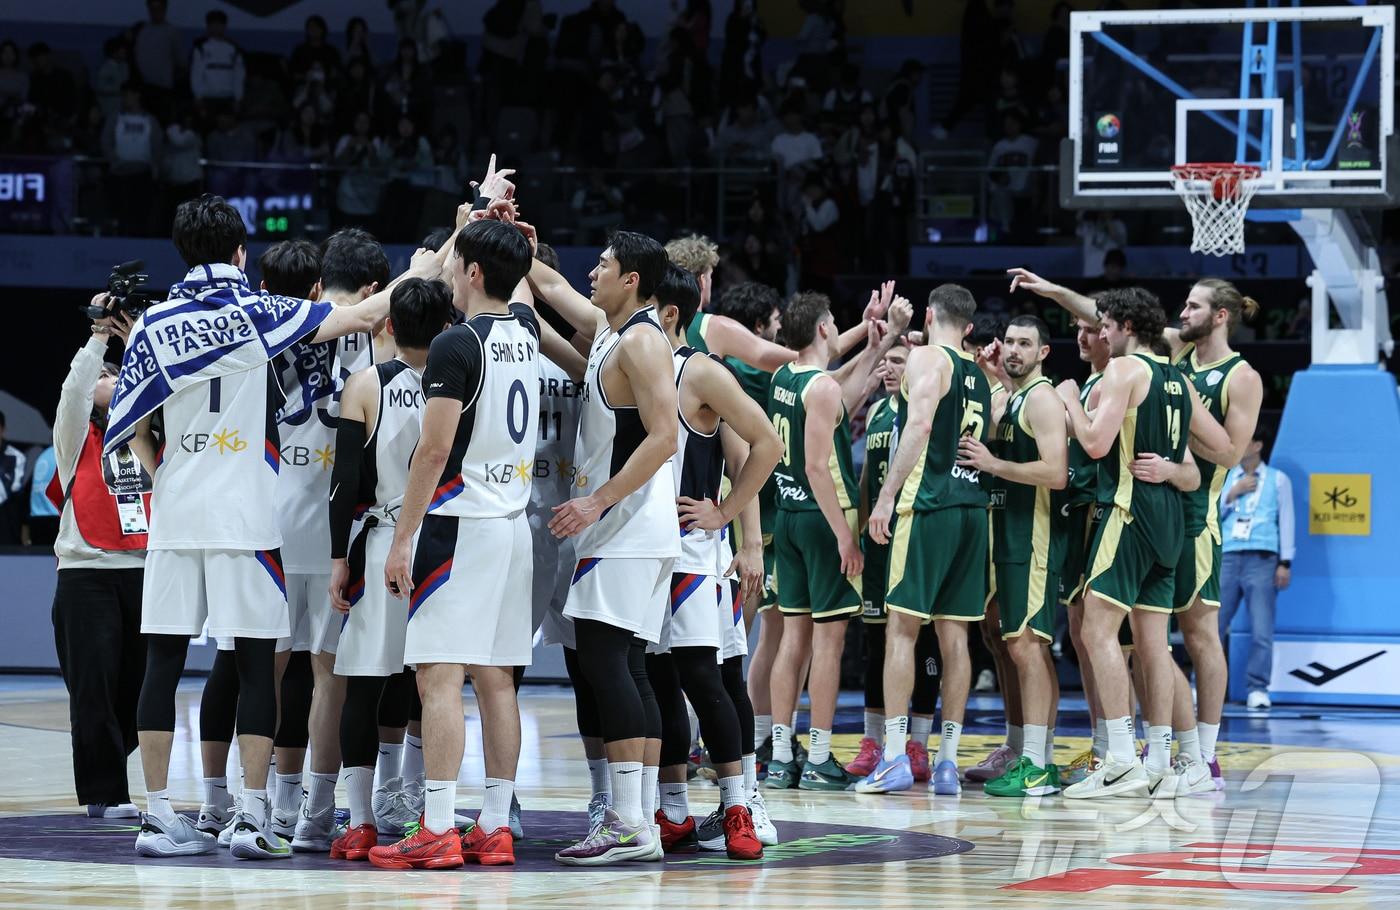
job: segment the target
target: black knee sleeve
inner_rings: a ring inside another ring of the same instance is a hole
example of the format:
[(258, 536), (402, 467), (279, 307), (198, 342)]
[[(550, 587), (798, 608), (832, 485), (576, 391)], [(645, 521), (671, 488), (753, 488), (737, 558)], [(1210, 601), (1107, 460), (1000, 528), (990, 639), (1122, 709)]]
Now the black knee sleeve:
[(237, 734), (271, 737), (276, 733), (277, 715), (275, 667), (275, 639), (240, 638), (235, 638), (234, 656), (237, 666), (239, 682), (239, 693), (237, 711)]
[(280, 712), (274, 745), (281, 748), (307, 749), (309, 738), (308, 723), (314, 685), (314, 679), (309, 652), (291, 652), (282, 678)]
[(592, 689), (594, 703), (597, 707), (602, 738), (607, 742), (646, 737), (648, 731), (640, 692), (629, 666), (629, 653), (633, 637), (631, 632), (592, 620), (578, 620), (575, 625), (579, 670)]
[(630, 643), (627, 657), (629, 674), (637, 690), (641, 702), (644, 736), (648, 739), (661, 740), (663, 735), (661, 714), (657, 697), (651, 685), (646, 668), (646, 643), (639, 639), (633, 638)]
[(661, 738), (660, 767), (666, 767), (686, 764), (690, 743), (690, 732), (689, 718), (675, 662), (671, 654), (647, 654), (645, 658), (648, 681), (657, 701), (661, 720)]
[(939, 643), (934, 630), (934, 624), (930, 622), (922, 628), (916, 640), (914, 685), (911, 700), (911, 714), (934, 715), (940, 689), (941, 677), (941, 669)]
[(410, 714), (410, 691), (416, 691), (416, 675), (410, 676), (409, 671), (403, 670), (388, 678), (383, 687), (377, 710), (377, 723), (379, 727), (396, 728), (406, 728)]
[(575, 692), (576, 715), (580, 737), (601, 738), (603, 734), (595, 694), (579, 664), (578, 652), (574, 649), (565, 648), (564, 653), (566, 670)]
[(866, 623), (861, 627), (865, 637), (865, 649), (864, 694), (866, 710), (874, 710), (878, 713), (884, 713), (883, 677), (886, 637), (885, 625), (880, 623)]
[(416, 680), (416, 669), (405, 669), (408, 679), (410, 696), (408, 718), (410, 722), (422, 722), (422, 703)]
[(346, 767), (375, 767), (378, 755), (378, 727), (380, 723), (381, 703), (387, 694), (386, 679), (381, 677), (356, 677), (346, 678), (346, 697), (340, 721), (339, 735), (342, 758), (342, 764)]
[(721, 675), (724, 686), (735, 708), (739, 724), (741, 756), (755, 753), (754, 724), (754, 710), (748, 692), (743, 672), (743, 655), (727, 658), (721, 666)]
[(143, 731), (164, 731), (173, 733), (175, 728), (175, 694), (184, 666), (189, 644), (189, 636), (152, 634), (147, 637), (146, 671), (137, 705), (137, 729)]
[(201, 695), (199, 727), (199, 737), (202, 742), (230, 743), (234, 738), (239, 690), (238, 672), (234, 652), (218, 650)]
[(694, 709), (699, 720), (700, 730), (712, 762), (716, 764), (738, 762), (742, 755), (738, 715), (722, 681), (716, 649), (699, 647), (674, 647), (672, 653), (683, 691)]

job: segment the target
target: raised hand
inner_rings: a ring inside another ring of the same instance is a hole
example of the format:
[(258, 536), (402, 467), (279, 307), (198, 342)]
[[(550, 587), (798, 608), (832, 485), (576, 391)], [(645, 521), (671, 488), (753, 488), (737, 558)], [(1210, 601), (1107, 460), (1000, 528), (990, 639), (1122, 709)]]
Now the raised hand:
[(477, 187), (482, 195), (494, 200), (499, 199), (512, 199), (516, 187), (507, 178), (515, 173), (515, 169), (503, 169), (498, 171), (496, 167), (496, 157), (494, 153), (490, 156), (486, 174), (480, 183), (472, 182), (472, 186)]

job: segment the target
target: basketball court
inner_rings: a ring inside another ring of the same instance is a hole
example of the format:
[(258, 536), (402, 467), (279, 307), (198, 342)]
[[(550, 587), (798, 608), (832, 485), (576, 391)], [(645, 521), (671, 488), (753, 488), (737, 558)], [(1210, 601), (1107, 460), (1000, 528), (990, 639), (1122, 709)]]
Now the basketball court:
[[(535, 685), (522, 692), (523, 743), (518, 784), (525, 832), (517, 866), (398, 874), (302, 854), (277, 863), (243, 864), (226, 854), (159, 861), (134, 855), (135, 820), (89, 820), (74, 803), (66, 693), (57, 677), (0, 676), (0, 758), (6, 771), (0, 805), (0, 908), (81, 907), (511, 907), (606, 906), (641, 908), (1021, 906), (1272, 907), (1297, 899), (1318, 907), (1400, 907), (1400, 713), (1400, 636), (1395, 632), (1400, 531), (1400, 403), (1392, 374), (1376, 369), (1377, 353), (1393, 344), (1379, 261), (1364, 213), (1396, 205), (1400, 151), (1394, 127), (1395, 10), (1389, 6), (1307, 6), (1270, 2), (1239, 9), (1074, 13), (1071, 26), (1068, 136), (1061, 150), (1061, 201), (1071, 208), (1117, 210), (1188, 206), (1201, 275), (1211, 273), (1212, 255), (1248, 256), (1248, 224), (1286, 225), (1312, 258), (1312, 367), (1293, 377), (1272, 463), (1303, 481), (1294, 584), (1278, 600), (1272, 712), (1227, 705), (1218, 750), (1227, 782), (1224, 792), (1171, 800), (995, 799), (972, 784), (958, 797), (936, 797), (923, 786), (892, 796), (765, 790), (782, 842), (753, 863), (705, 853), (595, 870), (561, 867), (552, 852), (583, 831), (589, 791), (569, 690)], [(181, 811), (198, 810), (198, 679), (187, 679), (180, 691), (170, 794)], [(1003, 721), (999, 697), (973, 698), (962, 748), (972, 762), (999, 744)], [(1084, 701), (1068, 693), (1061, 705), (1053, 760), (1064, 765), (1089, 745)], [(476, 810), (484, 774), (476, 707), (469, 698), (460, 810)], [(853, 758), (862, 729), (859, 695), (846, 693), (838, 710), (833, 751), (841, 762)], [(718, 788), (693, 780), (690, 801), (700, 815), (718, 800)], [(1231, 647), (1231, 699), (1241, 700), (1245, 646)], [(142, 777), (135, 757), (127, 768), (139, 804)]]

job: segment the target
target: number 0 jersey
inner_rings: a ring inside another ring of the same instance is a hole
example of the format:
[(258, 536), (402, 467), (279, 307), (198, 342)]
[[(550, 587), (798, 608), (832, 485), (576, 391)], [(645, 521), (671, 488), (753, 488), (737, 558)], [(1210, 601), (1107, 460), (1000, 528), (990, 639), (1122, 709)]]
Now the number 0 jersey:
[(527, 305), (511, 304), (508, 313), (481, 313), (441, 333), (431, 344), (423, 379), (425, 399), (448, 398), (461, 402), (462, 408), (447, 467), (427, 511), (432, 514), (464, 518), (509, 517), (528, 505), (536, 452), (539, 411), (539, 329), (534, 313)]
[[(946, 394), (937, 403), (926, 447), (903, 484), (896, 507), (897, 513), (934, 511), (957, 506), (973, 506), (985, 508), (988, 504), (988, 494), (980, 484), (980, 471), (956, 465), (958, 442), (963, 435), (970, 435), (984, 442), (988, 439), (987, 427), (991, 411), (991, 389), (986, 377), (969, 355), (948, 346), (936, 346), (948, 359), (950, 367), (950, 383)], [(907, 372), (901, 390), (906, 402), (909, 396)]]
[(1154, 454), (1180, 464), (1185, 456), (1191, 411), (1193, 403), (1185, 387), (1185, 379), (1177, 368), (1168, 364), (1166, 358), (1144, 353), (1126, 355), (1150, 374), (1148, 391), (1142, 402), (1126, 411), (1122, 427), (1114, 444), (1099, 464), (1097, 501), (1104, 505), (1115, 505), (1135, 516), (1155, 513), (1179, 506), (1179, 493), (1166, 483), (1152, 483), (1136, 480), (1129, 470), (1129, 465), (1137, 455)]

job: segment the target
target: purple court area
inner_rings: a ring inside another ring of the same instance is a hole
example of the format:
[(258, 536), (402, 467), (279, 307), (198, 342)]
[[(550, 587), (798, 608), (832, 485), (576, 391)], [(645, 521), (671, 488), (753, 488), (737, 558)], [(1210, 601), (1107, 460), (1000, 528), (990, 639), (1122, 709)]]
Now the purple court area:
[[(325, 854), (298, 854), (288, 860), (252, 863), (232, 858), (226, 849), (204, 856), (161, 859), (138, 857), (133, 850), (137, 826), (120, 820), (88, 819), (84, 814), (0, 817), (0, 858), (61, 862), (187, 866), (253, 866), (268, 870), (354, 870), (383, 871), (367, 863), (333, 861)], [(664, 867), (691, 871), (757, 865), (780, 867), (812, 867), (853, 864), (872, 864), (932, 859), (970, 851), (974, 844), (958, 839), (923, 833), (876, 828), (795, 822), (777, 822), (784, 844), (766, 849), (763, 861), (731, 861), (722, 853), (704, 853), (667, 857)], [(517, 864), (512, 867), (469, 867), (486, 871), (516, 870), (557, 872), (588, 868), (563, 866), (553, 861), (553, 853), (583, 836), (587, 823), (585, 813), (526, 811), (522, 817), (526, 838), (515, 845)], [(655, 863), (627, 863), (607, 868), (620, 870), (655, 871)]]

